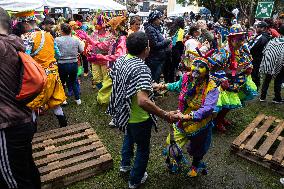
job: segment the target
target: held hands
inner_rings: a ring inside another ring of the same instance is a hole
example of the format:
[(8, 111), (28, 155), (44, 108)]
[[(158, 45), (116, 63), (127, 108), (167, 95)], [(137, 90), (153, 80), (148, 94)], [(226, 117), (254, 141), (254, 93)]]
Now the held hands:
[(189, 121), (193, 118), (189, 115), (191, 114), (185, 114), (187, 115), (182, 114), (179, 110), (175, 111), (171, 111), (166, 113), (165, 116), (165, 120), (170, 123), (173, 123), (179, 121), (183, 121), (181, 122), (188, 121)]
[(158, 83), (160, 84), (156, 83), (154, 83), (152, 84), (154, 91), (166, 90), (167, 89), (166, 84)]

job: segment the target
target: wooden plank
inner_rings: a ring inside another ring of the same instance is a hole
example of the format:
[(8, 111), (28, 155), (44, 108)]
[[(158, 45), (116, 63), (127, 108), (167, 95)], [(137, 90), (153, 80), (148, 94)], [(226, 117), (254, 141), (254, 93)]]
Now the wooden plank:
[(53, 134), (59, 132), (64, 133), (64, 131), (71, 129), (83, 127), (85, 128), (85, 126), (88, 126), (90, 129), (91, 127), (89, 123), (78, 123), (80, 124), (76, 124), (65, 127), (54, 129), (47, 131), (36, 133), (34, 134), (34, 138), (36, 138), (42, 136)]
[(282, 161), (284, 156), (284, 140), (282, 140), (279, 145), (274, 154), (273, 153), (273, 157), (272, 160), (280, 164), (281, 164)]
[(64, 159), (75, 156), (79, 154), (85, 153), (91, 150), (93, 150), (97, 148), (103, 147), (103, 145), (101, 141), (99, 141), (94, 143), (93, 143), (89, 145), (78, 148), (72, 149), (72, 151), (68, 151), (63, 153), (57, 154), (53, 154), (52, 153), (53, 157), (48, 157), (41, 159), (35, 161), (35, 162), (38, 167), (45, 164), (62, 159)]
[(81, 140), (76, 142), (72, 143), (57, 147), (55, 149), (47, 150), (42, 151), (34, 153), (33, 156), (34, 158), (38, 158), (39, 157), (44, 156), (57, 152), (65, 150), (76, 147), (92, 143), (98, 140), (99, 140), (98, 136), (96, 139), (94, 138)]
[(42, 189), (61, 189), (75, 182), (83, 180), (88, 178), (99, 174), (108, 169), (112, 168), (113, 164), (111, 160), (110, 162), (104, 163), (99, 166), (96, 167), (91, 169), (87, 169), (79, 173), (74, 174), (67, 177), (63, 177), (50, 183), (51, 182), (44, 183), (44, 186), (43, 184)]
[(263, 114), (261, 114), (257, 116), (240, 135), (234, 140), (232, 144), (238, 146), (240, 146), (246, 139), (253, 131), (257, 125), (259, 125), (261, 121), (265, 118), (265, 115)]
[(110, 154), (107, 154), (102, 156), (98, 159), (93, 160), (82, 163), (72, 166), (68, 167), (57, 172), (48, 174), (41, 177), (41, 180), (43, 183), (55, 180), (60, 177), (68, 176), (72, 174), (75, 174), (86, 169), (90, 169), (95, 168), (95, 167), (105, 163), (112, 163), (112, 159)]
[(269, 128), (273, 122), (276, 118), (271, 116), (268, 117), (268, 118), (260, 128), (252, 137), (247, 143), (244, 148), (245, 149), (251, 151), (261, 138)]
[(65, 142), (75, 139), (77, 139), (85, 137), (89, 135), (93, 135), (97, 134), (93, 131), (91, 132), (85, 132), (74, 134), (75, 135), (66, 136), (59, 138), (51, 140), (48, 140), (45, 142), (40, 143), (36, 144), (33, 145), (33, 150), (40, 148), (41, 148), (51, 145), (58, 143)]
[(281, 133), (283, 129), (284, 125), (284, 121), (283, 121), (279, 123), (275, 129), (274, 129), (272, 133), (270, 133), (268, 137), (260, 147), (257, 152), (260, 156), (265, 156), (269, 149)]
[(56, 163), (52, 163), (45, 166), (39, 168), (41, 175), (45, 175), (44, 174), (61, 168), (61, 169), (69, 165), (90, 159), (95, 159), (101, 156), (102, 155), (107, 153), (107, 150), (103, 147), (98, 149), (97, 149), (88, 153), (85, 153), (81, 155), (73, 157), (73, 158), (68, 159), (61, 161), (57, 161)]
[(85, 125), (81, 127), (75, 127), (67, 130), (66, 129), (64, 133), (58, 131), (55, 133), (51, 134), (47, 134), (39, 137), (35, 137), (32, 142), (33, 144), (49, 139), (56, 138), (67, 135), (73, 133), (88, 129), (89, 127), (89, 125)]
[(271, 162), (273, 161), (262, 161), (262, 159), (257, 157), (257, 156), (252, 155), (249, 153), (245, 153), (242, 151), (237, 151), (236, 154), (241, 157), (250, 161), (257, 164), (270, 169), (270, 170), (280, 173), (278, 174), (284, 175), (284, 168), (282, 167), (277, 166), (275, 167)]

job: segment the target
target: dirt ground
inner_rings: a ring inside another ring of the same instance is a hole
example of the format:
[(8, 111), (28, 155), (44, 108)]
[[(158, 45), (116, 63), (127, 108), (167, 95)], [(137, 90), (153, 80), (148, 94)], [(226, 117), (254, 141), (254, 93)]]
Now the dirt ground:
[[(205, 158), (205, 161), (208, 165), (209, 175), (193, 178), (189, 178), (185, 175), (181, 174), (177, 175), (169, 174), (164, 163), (164, 158), (161, 153), (164, 146), (166, 137), (168, 133), (168, 124), (159, 120), (159, 133), (152, 132), (151, 147), (151, 155), (147, 171), (149, 175), (149, 180), (140, 188), (151, 189), (161, 188), (168, 189), (199, 189), (203, 188), (218, 189), (224, 188), (241, 189), (269, 189), (284, 188), (279, 181), (280, 176), (279, 174), (243, 159), (230, 152), (230, 144), (259, 113), (264, 113), (268, 115), (273, 115), (284, 120), (284, 105), (274, 105), (269, 102), (265, 103), (261, 103), (256, 100), (250, 102), (244, 108), (230, 112), (229, 117), (233, 125), (226, 134), (220, 134), (214, 130), (211, 148)], [(68, 99), (69, 105), (64, 108), (64, 112), (68, 117), (69, 124), (85, 122), (89, 122), (95, 130), (100, 138), (111, 154), (114, 160), (114, 168), (104, 173), (72, 185), (67, 188), (71, 189), (96, 189), (127, 188), (127, 182), (119, 176), (118, 170), (120, 159), (120, 151), (124, 134), (116, 129), (112, 129), (108, 127), (109, 117), (104, 114), (104, 108), (100, 107), (96, 102), (96, 91), (92, 89), (89, 80), (83, 79), (82, 84), (82, 105), (77, 107), (72, 97)], [(38, 132), (56, 128), (58, 127), (56, 118), (48, 111), (45, 115), (39, 118)], [(163, 98), (157, 101), (158, 105), (167, 110), (175, 110), (177, 107), (177, 95), (170, 93), (169, 96)], [(272, 100), (271, 95), (268, 100)]]

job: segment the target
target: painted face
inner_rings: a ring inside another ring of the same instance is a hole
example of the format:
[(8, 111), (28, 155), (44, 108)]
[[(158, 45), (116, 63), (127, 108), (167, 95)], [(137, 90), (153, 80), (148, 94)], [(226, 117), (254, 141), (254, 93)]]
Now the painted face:
[(192, 64), (191, 68), (192, 74), (193, 77), (196, 78), (204, 78), (207, 74), (208, 71), (207, 66), (205, 63), (197, 61), (194, 61)]

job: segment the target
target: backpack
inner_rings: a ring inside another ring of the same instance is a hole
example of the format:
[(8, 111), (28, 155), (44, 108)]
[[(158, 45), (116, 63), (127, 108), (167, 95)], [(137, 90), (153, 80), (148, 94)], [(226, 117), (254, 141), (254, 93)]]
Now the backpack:
[(18, 94), (16, 95), (16, 99), (26, 104), (32, 101), (37, 95), (41, 93), (46, 84), (47, 80), (47, 76), (44, 69), (29, 55), (23, 52), (18, 52), (19, 57), (22, 63), (21, 78)]

